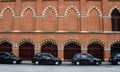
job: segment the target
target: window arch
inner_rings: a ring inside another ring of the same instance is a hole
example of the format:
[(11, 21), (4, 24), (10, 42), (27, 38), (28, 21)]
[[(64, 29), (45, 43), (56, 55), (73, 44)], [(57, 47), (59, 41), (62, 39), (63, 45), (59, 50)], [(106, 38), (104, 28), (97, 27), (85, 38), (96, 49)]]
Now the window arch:
[(53, 56), (58, 57), (58, 44), (55, 40), (51, 39), (45, 39), (47, 40), (43, 40), (40, 45), (41, 45), (40, 49), (41, 47), (41, 52), (51, 53)]
[(112, 12), (111, 15), (112, 28), (112, 31), (120, 31), (120, 14), (119, 10), (115, 8)]

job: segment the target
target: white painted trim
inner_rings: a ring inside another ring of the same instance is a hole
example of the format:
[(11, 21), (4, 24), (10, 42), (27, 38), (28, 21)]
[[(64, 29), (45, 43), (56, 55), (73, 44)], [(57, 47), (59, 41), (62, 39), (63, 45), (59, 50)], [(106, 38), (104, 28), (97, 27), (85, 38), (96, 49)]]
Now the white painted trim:
[(22, 18), (24, 16), (24, 12), (28, 9), (29, 9), (33, 12), (33, 16), (36, 16), (36, 12), (35, 11), (31, 6), (29, 6), (25, 7), (22, 11), (21, 14)]
[(94, 9), (98, 12), (100, 17), (102, 17), (102, 13), (100, 9), (98, 7), (94, 6), (93, 6), (89, 8), (87, 12), (87, 16), (89, 16), (90, 11), (93, 9)]
[(70, 9), (74, 9), (74, 10), (77, 14), (79, 17), (80, 15), (79, 9), (75, 7), (72, 5), (70, 6), (65, 10), (64, 15), (64, 16), (68, 16), (67, 15), (70, 10)]
[(57, 15), (58, 17), (58, 13), (56, 8), (51, 6), (51, 5), (47, 7), (43, 10), (42, 15), (43, 16), (45, 16), (46, 12), (50, 9), (52, 9), (54, 12), (56, 17)]

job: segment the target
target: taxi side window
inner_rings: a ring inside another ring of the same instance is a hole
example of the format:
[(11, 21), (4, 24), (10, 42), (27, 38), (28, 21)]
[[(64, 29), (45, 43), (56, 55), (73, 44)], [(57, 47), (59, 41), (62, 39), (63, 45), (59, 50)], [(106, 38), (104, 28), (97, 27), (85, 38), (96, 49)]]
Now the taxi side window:
[(119, 55), (116, 57), (120, 59), (120, 55)]

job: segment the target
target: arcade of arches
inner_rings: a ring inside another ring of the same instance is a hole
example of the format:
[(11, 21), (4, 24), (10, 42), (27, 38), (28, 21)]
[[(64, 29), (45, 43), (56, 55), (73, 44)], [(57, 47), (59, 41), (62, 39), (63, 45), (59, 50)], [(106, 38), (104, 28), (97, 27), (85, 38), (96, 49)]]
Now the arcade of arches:
[[(34, 55), (36, 52), (35, 52), (36, 50), (34, 44), (27, 42), (24, 43), (20, 45), (19, 44), (19, 49), (18, 49), (19, 51), (19, 55), (17, 55), (25, 60), (31, 60)], [(70, 61), (74, 54), (79, 53), (83, 53), (82, 50), (81, 46), (82, 48), (82, 46), (73, 42), (67, 44), (65, 44), (63, 50), (63, 57), (60, 58), (64, 58), (65, 61)], [(87, 48), (87, 53), (89, 53), (93, 55), (95, 57), (99, 58), (103, 60), (106, 60), (104, 59), (105, 57), (104, 58), (105, 53), (104, 55), (105, 51), (104, 46), (100, 45), (102, 44), (94, 43), (92, 43), (88, 45)], [(57, 45), (51, 42), (48, 42), (46, 43), (41, 46), (41, 51), (40, 48), (38, 52), (45, 52), (53, 54), (55, 57), (60, 57), (58, 53), (59, 53), (60, 50), (59, 50)], [(12, 49), (12, 44), (8, 42), (4, 42), (0, 44), (0, 52), (13, 52)], [(110, 55), (114, 54), (115, 53), (120, 53), (120, 43), (116, 43), (112, 45), (111, 44), (110, 51)]]

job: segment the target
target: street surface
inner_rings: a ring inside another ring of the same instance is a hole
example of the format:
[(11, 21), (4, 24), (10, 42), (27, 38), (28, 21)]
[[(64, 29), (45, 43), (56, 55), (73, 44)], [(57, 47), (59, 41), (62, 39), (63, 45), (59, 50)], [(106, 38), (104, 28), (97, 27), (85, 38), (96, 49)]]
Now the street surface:
[(92, 65), (81, 65), (79, 66), (73, 65), (69, 62), (65, 62), (61, 65), (55, 66), (57, 65), (35, 65), (30, 62), (26, 61), (25, 61), (21, 64), (15, 64), (17, 65), (9, 64), (0, 64), (0, 72), (120, 72), (120, 65), (111, 65), (110, 63), (106, 62), (105, 62), (101, 65), (100, 66)]

